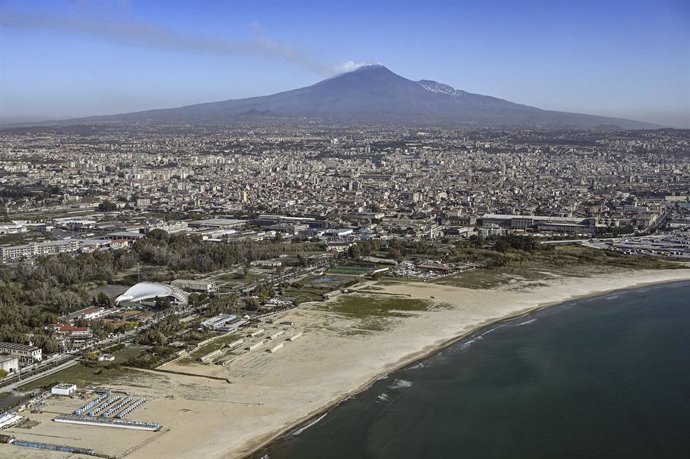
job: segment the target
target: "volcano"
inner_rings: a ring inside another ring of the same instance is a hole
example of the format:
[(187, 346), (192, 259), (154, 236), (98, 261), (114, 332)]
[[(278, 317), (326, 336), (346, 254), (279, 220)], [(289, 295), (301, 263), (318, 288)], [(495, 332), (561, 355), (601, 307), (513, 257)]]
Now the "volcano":
[(413, 81), (398, 75), (381, 65), (368, 65), (306, 87), (266, 96), (198, 104), (176, 108), (152, 110), (118, 115), (92, 117), (73, 121), (138, 122), (229, 123), (246, 118), (301, 118), (339, 121), (420, 124), (464, 125), (482, 127), (562, 128), (600, 128), (643, 129), (660, 127), (649, 123), (616, 118), (545, 110), (489, 96), (470, 93), (432, 80)]

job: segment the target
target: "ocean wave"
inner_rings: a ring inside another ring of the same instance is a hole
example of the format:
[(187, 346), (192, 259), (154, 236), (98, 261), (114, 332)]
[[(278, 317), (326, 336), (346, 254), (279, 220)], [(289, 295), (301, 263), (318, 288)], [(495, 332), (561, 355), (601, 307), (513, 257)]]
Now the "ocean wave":
[(392, 389), (399, 389), (411, 387), (414, 383), (411, 381), (406, 380), (402, 379), (395, 379), (393, 383), (389, 388)]
[(504, 327), (506, 325), (504, 324), (499, 324), (501, 325), (497, 325), (497, 326), (490, 329), (481, 334), (478, 338), (481, 338), (493, 332), (494, 331)]
[(462, 343), (460, 347), (460, 349), (465, 349), (471, 346), (477, 339), (475, 338)]
[(382, 393), (377, 396), (377, 399), (382, 402), (387, 402), (389, 401), (389, 397), (387, 393)]
[(415, 365), (410, 367), (410, 369), (420, 369), (425, 367), (425, 366), (424, 362), (420, 362), (416, 364)]
[(530, 324), (535, 322), (538, 319), (533, 319), (535, 318), (531, 319), (530, 319), (523, 322), (518, 323), (517, 326), (522, 326)]
[(294, 431), (291, 435), (294, 436), (298, 436), (306, 430), (311, 427), (318, 423), (320, 421), (327, 416), (327, 413), (324, 413), (324, 414), (302, 427)]

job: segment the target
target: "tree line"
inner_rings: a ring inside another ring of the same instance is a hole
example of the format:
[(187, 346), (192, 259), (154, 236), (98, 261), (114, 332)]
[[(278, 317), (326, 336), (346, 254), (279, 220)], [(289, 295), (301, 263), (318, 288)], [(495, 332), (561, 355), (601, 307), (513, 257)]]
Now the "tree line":
[[(204, 273), (235, 266), (239, 264), (248, 266), (252, 261), (274, 258), (282, 254), (290, 254), (299, 259), (302, 251), (318, 250), (322, 248), (317, 243), (303, 242), (290, 244), (274, 241), (261, 242), (243, 241), (214, 244), (205, 242), (197, 236), (169, 234), (161, 230), (154, 230), (134, 244), (131, 250), (75, 254), (62, 254), (40, 257), (32, 264), (20, 264), (16, 266), (0, 266), (0, 340), (18, 343), (32, 342), (47, 352), (57, 352), (58, 344), (50, 338), (49, 326), (57, 323), (59, 316), (73, 312), (91, 304), (106, 306), (112, 304), (105, 295), (91, 296), (87, 290), (95, 284), (110, 283), (116, 275), (141, 263), (181, 270)], [(236, 310), (236, 305), (217, 305), (218, 309)], [(91, 324), (101, 334), (110, 331)]]

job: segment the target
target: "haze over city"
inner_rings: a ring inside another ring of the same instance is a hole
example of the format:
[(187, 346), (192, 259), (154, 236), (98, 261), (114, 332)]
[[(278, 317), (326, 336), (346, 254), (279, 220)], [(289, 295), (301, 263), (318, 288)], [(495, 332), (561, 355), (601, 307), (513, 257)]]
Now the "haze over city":
[(119, 113), (270, 94), (308, 85), (366, 63), (380, 63), (411, 80), (432, 79), (469, 92), (485, 94), (545, 109), (621, 117), (667, 126), (686, 127), (690, 126), (690, 51), (690, 4), (679, 0), (650, 1), (514, 2), (442, 1), (429, 5), (423, 2), (274, 2), (208, 2), (201, 8), (186, 2), (88, 1), (46, 1), (26, 2), (3, 0), (0, 4), (0, 118), (1, 122), (35, 121)]

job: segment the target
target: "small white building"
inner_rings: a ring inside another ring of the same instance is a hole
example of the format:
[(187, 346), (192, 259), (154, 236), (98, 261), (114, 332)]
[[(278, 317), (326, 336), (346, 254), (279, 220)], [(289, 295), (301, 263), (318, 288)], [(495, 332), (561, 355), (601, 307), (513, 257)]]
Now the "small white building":
[(19, 359), (16, 357), (8, 355), (0, 355), (0, 370), (4, 370), (8, 373), (12, 373), (19, 370)]
[(51, 395), (71, 396), (76, 392), (77, 388), (76, 384), (59, 384), (51, 388)]

